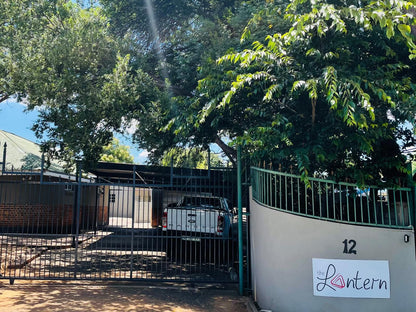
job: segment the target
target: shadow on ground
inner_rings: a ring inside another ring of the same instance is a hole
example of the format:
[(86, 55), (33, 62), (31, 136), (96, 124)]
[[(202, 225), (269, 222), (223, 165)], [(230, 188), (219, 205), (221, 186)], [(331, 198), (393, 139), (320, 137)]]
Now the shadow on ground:
[(0, 311), (31, 311), (35, 312), (54, 311), (143, 311), (201, 312), (205, 311), (234, 312), (247, 311), (247, 298), (239, 296), (235, 285), (222, 285), (198, 286), (182, 284), (138, 283), (67, 282), (63, 281), (56, 282), (36, 281), (18, 281), (13, 285), (9, 285), (7, 280), (2, 280), (0, 284)]

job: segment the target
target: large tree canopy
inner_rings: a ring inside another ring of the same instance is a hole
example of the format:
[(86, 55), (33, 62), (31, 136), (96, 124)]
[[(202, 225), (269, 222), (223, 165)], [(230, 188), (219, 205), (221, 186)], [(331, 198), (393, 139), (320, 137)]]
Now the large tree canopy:
[(285, 11), (285, 20), (290, 23), (291, 27), (269, 35), (264, 42), (255, 40), (251, 49), (225, 55), (218, 62), (235, 64), (233, 71), (227, 73), (233, 80), (227, 91), (215, 87), (220, 83), (208, 77), (201, 84), (201, 91), (205, 96), (196, 122), (198, 127), (203, 127), (208, 123), (218, 125), (239, 143), (244, 145), (255, 158), (282, 165), (286, 168), (293, 165), (306, 177), (312, 174), (329, 175), (338, 178), (350, 178), (359, 183), (374, 183), (406, 171), (398, 142), (404, 147), (415, 143), (412, 131), (403, 125), (407, 122), (414, 123), (416, 110), (415, 93), (416, 49), (410, 27), (416, 23), (413, 14), (414, 4), (404, 1), (359, 1), (355, 2), (331, 1), (292, 1)]
[(165, 152), (178, 145), (206, 147), (211, 143), (217, 143), (232, 161), (236, 158), (232, 144), (241, 144), (255, 159), (298, 169), (305, 177), (313, 174), (330, 175), (337, 178), (350, 178), (360, 183), (374, 183), (405, 170), (401, 149), (414, 143), (413, 133), (407, 125), (415, 123), (415, 47), (412, 34), (414, 3), (399, 0), (363, 1), (253, 0), (249, 1), (161, 0), (150, 1), (102, 0), (93, 7), (83, 8), (72, 1), (54, 0), (7, 0), (0, 3), (0, 101), (14, 95), (27, 102), (29, 109), (40, 109), (40, 119), (34, 128), (39, 137), (45, 139), (45, 146), (50, 152), (68, 160), (80, 156), (89, 167), (98, 159), (103, 147), (111, 141), (113, 132), (135, 127), (134, 141), (151, 153), (150, 160), (158, 164)]
[[(27, 79), (26, 75), (30, 73), (33, 69), (31, 62), (27, 59), (30, 53), (33, 55), (39, 52), (36, 48), (36, 38), (41, 35), (43, 29), (46, 23), (46, 19), (52, 7), (54, 6), (53, 1), (47, 2), (32, 3), (32, 1), (19, 0), (17, 1), (4, 1), (0, 2), (0, 102), (4, 101), (15, 95), (20, 94), (24, 88), (23, 84)], [(41, 18), (43, 15), (45, 19)]]
[(122, 42), (116, 38), (110, 30), (108, 20), (99, 7), (84, 9), (71, 1), (49, 1), (43, 0), (31, 1), (21, 0), (11, 1), (7, 0), (0, 4), (2, 34), (0, 40), (1, 55), (0, 64), (1, 78), (0, 93), (1, 99), (16, 95), (28, 105), (28, 109), (38, 109), (40, 118), (33, 128), (38, 137), (43, 141), (43, 147), (52, 156), (66, 160), (69, 166), (76, 158), (83, 159), (85, 168), (91, 167), (99, 158), (104, 146), (111, 141), (114, 131), (122, 131), (123, 127), (129, 126), (129, 112), (133, 112), (137, 115), (156, 99), (160, 98), (151, 78), (139, 70), (133, 73), (129, 65), (129, 56), (122, 53)]
[(7, 52), (2, 59), (2, 70), (7, 73), (1, 95), (5, 98), (16, 93), (29, 104), (29, 109), (40, 109), (40, 118), (34, 129), (38, 137), (45, 140), (44, 147), (53, 155), (70, 161), (77, 157), (83, 159), (88, 167), (98, 159), (104, 145), (108, 144), (114, 131), (122, 131), (123, 127), (138, 126), (133, 138), (139, 146), (151, 152), (150, 160), (156, 164), (165, 151), (177, 145), (193, 145), (205, 147), (212, 142), (217, 142), (232, 160), (234, 151), (222, 141), (222, 134), (212, 127), (204, 129), (194, 127), (195, 100), (199, 97), (197, 88), (198, 80), (208, 75), (223, 75), (214, 62), (218, 57), (239, 46), (239, 38), (242, 30), (254, 12), (266, 6), (261, 0), (245, 1), (100, 1), (104, 10), (97, 6), (84, 9), (72, 1), (20, 0), (2, 2), (5, 21), (2, 25), (9, 29), (8, 37), (2, 37), (2, 46)]
[[(223, 72), (216, 66), (216, 59), (228, 51), (240, 50), (246, 44), (240, 45), (240, 38), (242, 31), (252, 17), (253, 13), (277, 5), (271, 2), (262, 0), (242, 1), (197, 1), (193, 0), (175, 1), (130, 1), (119, 0), (115, 1), (101, 1), (113, 25), (113, 31), (120, 36), (124, 36), (135, 43), (128, 46), (129, 52), (132, 56), (130, 64), (134, 69), (139, 68), (151, 76), (158, 86), (167, 93), (167, 100), (155, 104), (149, 113), (146, 113), (146, 127), (139, 126), (134, 136), (135, 140), (140, 146), (150, 151), (150, 161), (157, 164), (164, 151), (177, 145), (207, 147), (209, 143), (217, 143), (233, 161), (235, 157), (235, 151), (222, 141), (224, 134), (212, 127), (198, 128), (194, 127), (194, 118), (199, 106), (194, 102), (199, 99), (198, 81), (207, 76), (223, 76)], [(266, 35), (265, 31), (272, 24), (267, 21), (273, 19), (271, 14), (267, 19), (257, 20), (254, 24), (261, 24), (266, 27), (257, 27), (254, 32), (260, 38)], [(154, 16), (153, 22), (149, 16)]]
[(199, 148), (172, 148), (164, 153), (163, 157), (160, 159), (159, 164), (163, 166), (170, 166), (187, 168), (204, 169), (208, 169), (208, 159), (211, 167), (224, 167), (225, 165), (222, 159), (216, 154), (209, 154), (207, 150), (202, 150)]

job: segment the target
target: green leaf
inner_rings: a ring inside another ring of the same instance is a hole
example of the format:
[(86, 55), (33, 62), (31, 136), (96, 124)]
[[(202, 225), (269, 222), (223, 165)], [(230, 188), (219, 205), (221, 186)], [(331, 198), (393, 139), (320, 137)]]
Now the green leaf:
[(408, 36), (411, 32), (411, 27), (408, 25), (403, 24), (399, 24), (397, 27), (404, 37)]

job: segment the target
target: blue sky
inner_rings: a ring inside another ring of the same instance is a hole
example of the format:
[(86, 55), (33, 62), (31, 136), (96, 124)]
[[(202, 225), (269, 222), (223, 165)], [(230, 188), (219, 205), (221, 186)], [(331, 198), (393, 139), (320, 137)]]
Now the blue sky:
[[(34, 142), (39, 143), (36, 138), (33, 131), (31, 129), (32, 125), (37, 121), (37, 112), (35, 111), (25, 112), (25, 105), (12, 100), (8, 100), (0, 103), (0, 129), (17, 135)], [(144, 151), (132, 146), (130, 139), (124, 136), (118, 135), (117, 137), (123, 145), (130, 146), (130, 152), (134, 157), (134, 161), (137, 163), (144, 164), (147, 153)], [(0, 142), (1, 146), (4, 142)]]
[(29, 130), (37, 118), (37, 113), (32, 111), (25, 113), (25, 105), (9, 100), (4, 102), (0, 103), (0, 129), (20, 136), (24, 138), (32, 141), (37, 142), (36, 138), (32, 130)]

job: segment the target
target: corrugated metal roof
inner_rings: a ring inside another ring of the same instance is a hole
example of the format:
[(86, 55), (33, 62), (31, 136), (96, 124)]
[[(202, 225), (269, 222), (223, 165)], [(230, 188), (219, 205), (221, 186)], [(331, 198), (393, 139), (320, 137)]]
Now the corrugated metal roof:
[[(3, 152), (4, 142), (7, 146), (6, 155), (6, 169), (9, 170), (23, 170), (21, 171), (30, 170), (37, 170), (41, 168), (41, 161), (42, 153), (41, 155), (40, 145), (16, 135), (0, 129), (0, 143), (1, 147), (0, 158), (0, 162), (3, 162)], [(56, 162), (53, 162), (49, 168), (49, 170), (62, 172), (63, 168)]]

